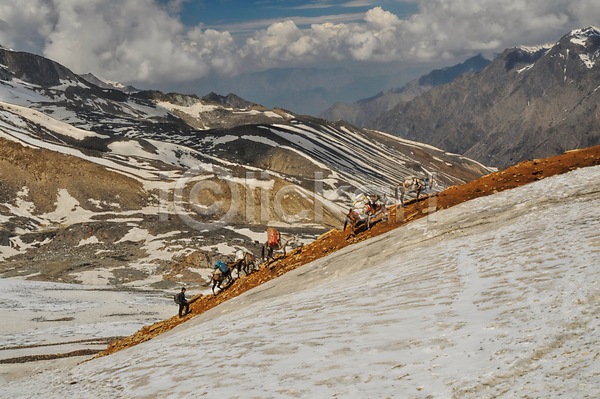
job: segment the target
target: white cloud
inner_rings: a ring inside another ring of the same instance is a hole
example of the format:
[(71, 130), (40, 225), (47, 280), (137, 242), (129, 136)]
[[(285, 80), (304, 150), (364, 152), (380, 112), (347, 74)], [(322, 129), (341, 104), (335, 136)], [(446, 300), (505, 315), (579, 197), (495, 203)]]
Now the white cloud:
[[(203, 57), (206, 53), (198, 52), (186, 37), (186, 31), (182, 23), (156, 4), (145, 0), (54, 0), (54, 11), (57, 16), (57, 22), (52, 32), (47, 37), (43, 55), (59, 61), (79, 73), (91, 71), (105, 77), (121, 81), (132, 81), (155, 82), (192, 79), (205, 75), (210, 69), (210, 60)], [(196, 33), (193, 40), (200, 40)]]
[(150, 83), (182, 81), (194, 79), (204, 76), (212, 69), (231, 74), (239, 63), (236, 59), (237, 48), (232, 46), (233, 40), (228, 32), (219, 33), (213, 30), (202, 31), (199, 26), (189, 31), (172, 12), (179, 10), (184, 0), (173, 0), (162, 6), (152, 1), (138, 0), (6, 0), (0, 6), (0, 44), (19, 50), (37, 52), (61, 63), (78, 73), (92, 72), (102, 77), (123, 82), (146, 82)]
[(190, 51), (197, 57), (212, 68), (225, 74), (230, 74), (236, 71), (237, 66), (239, 63), (239, 57), (237, 54), (237, 47), (234, 42), (232, 36), (227, 32), (221, 33), (212, 29), (207, 29), (203, 31), (200, 27), (196, 27), (195, 29), (188, 33), (185, 48), (190, 47)]
[(389, 30), (389, 29), (394, 30), (400, 25), (400, 21), (398, 17), (390, 12), (386, 11), (379, 7), (377, 7), (368, 11), (365, 16), (365, 20), (367, 23), (367, 29), (373, 30), (373, 32)]
[(317, 9), (330, 8), (335, 6), (333, 4), (325, 3), (309, 3), (307, 4), (302, 5), (293, 7), (290, 8), (298, 10), (309, 9)]
[[(285, 19), (287, 21), (292, 21), (298, 26), (331, 23), (348, 23), (358, 21), (363, 19), (366, 13), (345, 13), (346, 14), (312, 16), (308, 17), (293, 16)], [(219, 30), (223, 30), (235, 33), (252, 33), (262, 29), (266, 29), (272, 25), (283, 22), (280, 17), (275, 19), (268, 19), (252, 20), (227, 24), (217, 25), (211, 25), (211, 28)]]
[(243, 50), (244, 58), (255, 61), (249, 64), (265, 67), (274, 67), (282, 63), (308, 63), (325, 60), (372, 61), (437, 61), (441, 59), (466, 57), (481, 52), (490, 54), (515, 45), (536, 45), (558, 40), (562, 34), (566, 34), (570, 29), (582, 27), (590, 23), (585, 23), (589, 11), (598, 10), (600, 6), (592, 4), (592, 0), (566, 1), (511, 0), (499, 2), (495, 0), (422, 0), (419, 5), (419, 12), (408, 19), (402, 20), (395, 15), (376, 6), (365, 14), (363, 23), (330, 23), (314, 24), (308, 29), (300, 30), (288, 21), (288, 28), (296, 32), (295, 36), (274, 34), (276, 23), (266, 30), (257, 32), (246, 44)]
[(167, 9), (169, 13), (173, 14), (181, 12), (183, 9), (183, 4), (192, 1), (190, 0), (169, 0), (166, 4)]
[(524, 44), (539, 44), (558, 40), (561, 35), (567, 33), (571, 27), (578, 26), (581, 21), (566, 12), (572, 2), (563, 0), (553, 1), (509, 0), (500, 2), (495, 0), (430, 0), (420, 2), (419, 13), (402, 23), (402, 30), (411, 42), (408, 54), (422, 58), (437, 58), (445, 52), (460, 55), (481, 51), (500, 51), (507, 47)]
[[(307, 42), (307, 39), (301, 39), (304, 35), (302, 31), (291, 21), (286, 21), (273, 24), (266, 31), (261, 31), (255, 34), (254, 38), (248, 39), (243, 51), (243, 55), (260, 59), (278, 61), (290, 61), (294, 59), (294, 53), (288, 50), (291, 47), (299, 48), (303, 46), (297, 42), (301, 40)], [(296, 54), (296, 56), (303, 57), (303, 54)], [(311, 47), (310, 43), (306, 43)]]
[(387, 61), (397, 58), (395, 49), (397, 36), (395, 32), (400, 25), (400, 20), (393, 14), (378, 7), (367, 12), (365, 16), (366, 23), (360, 24), (338, 24), (328, 23), (311, 25), (310, 29), (300, 30), (293, 21), (273, 24), (266, 30), (257, 32), (253, 37), (248, 39), (242, 51), (243, 57), (263, 67), (273, 67), (280, 63), (288, 63), (293, 61), (299, 63), (311, 63), (320, 60), (330, 60)]
[[(242, 28), (253, 29), (268, 23), (268, 28), (255, 31), (241, 47), (226, 28), (208, 29), (202, 25), (190, 28), (183, 25), (177, 14), (186, 0), (173, 0), (162, 4), (156, 0), (4, 0), (0, 6), (0, 44), (22, 50), (37, 50), (79, 73), (92, 72), (102, 77), (123, 82), (166, 83), (200, 78), (213, 71), (223, 74), (233, 74), (241, 70), (283, 66), (304, 65), (326, 61), (437, 61), (448, 58), (463, 58), (481, 51), (488, 54), (516, 45), (536, 45), (554, 41), (572, 29), (598, 24), (597, 17), (600, 13), (600, 3), (595, 0), (420, 0), (418, 13), (405, 20), (377, 6), (362, 15), (363, 22), (356, 22), (357, 13), (305, 18), (295, 18), (285, 21), (251, 21)], [(347, 6), (367, 5), (370, 1), (348, 1)], [(310, 24), (309, 29), (298, 28)]]
[(355, 1), (351, 1), (341, 4), (342, 7), (366, 7), (373, 6), (374, 1), (372, 0), (353, 0)]
[(43, 0), (3, 0), (0, 4), (0, 45), (17, 50), (34, 52), (42, 47), (45, 39), (51, 32), (53, 23), (52, 9), (48, 2)]
[(569, 6), (569, 11), (580, 24), (580, 28), (592, 26), (598, 27), (600, 23), (600, 3), (596, 0), (579, 0), (577, 1), (573, 1)]

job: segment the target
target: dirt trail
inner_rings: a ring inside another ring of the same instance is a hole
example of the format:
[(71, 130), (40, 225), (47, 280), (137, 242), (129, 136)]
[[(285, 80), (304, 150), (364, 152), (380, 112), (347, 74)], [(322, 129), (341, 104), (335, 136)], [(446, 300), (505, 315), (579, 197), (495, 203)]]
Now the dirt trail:
[[(321, 257), (345, 247), (389, 231), (409, 222), (426, 216), (430, 210), (428, 200), (422, 198), (418, 201), (407, 202), (403, 216), (396, 217), (396, 210), (401, 211), (403, 208), (389, 209), (389, 221), (381, 221), (367, 231), (360, 231), (357, 236), (348, 238), (350, 227), (346, 231), (334, 230), (326, 233), (310, 244), (291, 251), (285, 258), (280, 257), (268, 265), (262, 264), (260, 270), (248, 276), (243, 276), (235, 281), (230, 287), (215, 296), (211, 295), (194, 297), (190, 307), (191, 313), (183, 318), (176, 316), (143, 328), (134, 334), (124, 339), (110, 344), (105, 351), (99, 353), (97, 357), (108, 355), (149, 340), (206, 311), (257, 286)], [(436, 204), (436, 210), (446, 209), (466, 201), (517, 187), (555, 175), (565, 173), (578, 168), (600, 165), (600, 145), (586, 149), (570, 151), (560, 156), (524, 162), (501, 171), (487, 175), (464, 185), (450, 187), (437, 195), (432, 204)]]

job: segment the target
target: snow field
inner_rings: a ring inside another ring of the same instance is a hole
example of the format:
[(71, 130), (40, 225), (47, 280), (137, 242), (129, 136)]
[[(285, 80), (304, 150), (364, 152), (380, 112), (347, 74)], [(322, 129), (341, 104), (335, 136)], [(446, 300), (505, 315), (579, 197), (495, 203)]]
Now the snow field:
[(546, 179), (533, 184), (469, 202), (438, 213), (435, 224), (424, 219), (350, 247), (299, 268), (223, 304), (144, 344), (65, 370), (43, 373), (2, 387), (10, 397), (149, 397), (334, 397), (465, 398), (520, 397), (536, 398), (567, 397), (596, 397), (600, 395), (600, 363), (596, 352), (600, 336), (599, 307), (600, 248), (598, 236), (600, 201), (600, 166)]
[[(9, 279), (0, 279), (0, 317), (3, 321), (0, 325), (0, 359), (8, 359), (32, 355), (66, 353), (82, 349), (104, 349), (107, 344), (77, 343), (82, 340), (92, 340), (118, 336), (128, 336), (143, 327), (176, 314), (177, 308), (171, 299), (158, 292), (148, 291), (117, 291), (113, 288)], [(0, 364), (0, 381), (8, 382), (14, 377), (23, 378), (38, 370), (72, 366), (86, 359), (84, 356), (64, 359), (16, 364)], [(3, 391), (0, 387), (0, 397), (6, 397)]]

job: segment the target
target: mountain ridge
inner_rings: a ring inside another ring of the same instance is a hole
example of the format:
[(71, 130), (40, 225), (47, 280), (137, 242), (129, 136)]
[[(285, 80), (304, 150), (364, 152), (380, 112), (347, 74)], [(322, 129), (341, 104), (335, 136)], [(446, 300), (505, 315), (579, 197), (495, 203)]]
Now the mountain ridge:
[(532, 51), (521, 48), (508, 49), (494, 59), (488, 67), (478, 74), (461, 76), (451, 83), (436, 87), (410, 101), (380, 115), (369, 123), (367, 127), (383, 130), (399, 136), (427, 143), (476, 159), (485, 164), (502, 168), (520, 161), (554, 155), (572, 149), (596, 145), (600, 139), (600, 132), (597, 127), (599, 119), (597, 104), (600, 100), (597, 88), (600, 83), (600, 69), (597, 62), (600, 37), (595, 27), (571, 31), (549, 49), (536, 49)]

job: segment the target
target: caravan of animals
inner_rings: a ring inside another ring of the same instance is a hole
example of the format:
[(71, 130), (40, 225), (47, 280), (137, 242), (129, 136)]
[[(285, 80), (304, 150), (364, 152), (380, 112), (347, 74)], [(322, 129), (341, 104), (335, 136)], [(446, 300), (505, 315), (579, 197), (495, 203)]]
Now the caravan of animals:
[[(350, 235), (355, 236), (360, 229), (370, 230), (375, 223), (387, 220), (392, 206), (386, 204), (387, 197), (383, 201), (378, 194), (360, 193), (354, 201), (346, 216), (342, 230), (346, 231), (347, 226), (350, 225)], [(260, 269), (255, 256), (249, 252), (240, 250), (236, 252), (235, 261), (225, 262), (218, 260), (214, 265), (214, 270), (211, 276), (212, 292), (216, 295), (215, 289), (224, 290), (223, 283), (227, 287), (233, 283), (234, 279), (232, 272), (237, 270), (237, 277), (240, 277), (242, 270), (246, 276), (252, 272)], [(261, 259), (268, 266), (271, 261), (275, 261), (274, 251), (282, 251), (284, 258), (287, 253), (286, 248), (296, 248), (299, 244), (297, 236), (282, 234), (273, 227), (268, 227), (267, 232), (267, 241), (263, 244), (261, 252)], [(411, 175), (395, 187), (395, 196), (396, 200), (400, 199), (401, 207), (405, 207), (404, 197), (406, 193), (415, 193), (415, 201), (420, 201), (420, 194), (429, 190), (436, 186), (436, 179), (431, 175), (422, 179)], [(208, 263), (211, 264), (210, 257), (206, 255)]]

